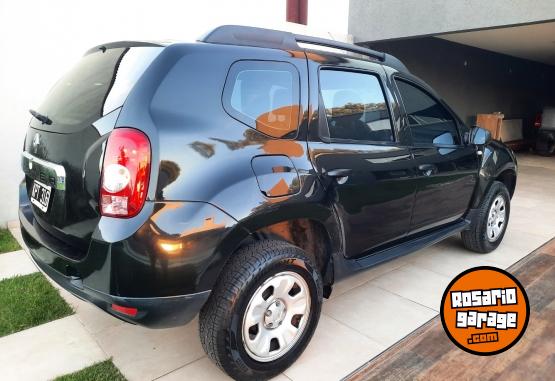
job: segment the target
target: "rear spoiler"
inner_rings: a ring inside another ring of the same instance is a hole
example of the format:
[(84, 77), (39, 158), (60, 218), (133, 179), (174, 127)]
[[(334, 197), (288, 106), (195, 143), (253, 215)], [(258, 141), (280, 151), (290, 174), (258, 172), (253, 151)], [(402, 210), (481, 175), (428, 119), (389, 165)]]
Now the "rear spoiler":
[(86, 55), (100, 50), (104, 52), (108, 49), (119, 48), (142, 47), (162, 47), (167, 46), (167, 43), (159, 42), (137, 41), (119, 41), (115, 42), (112, 42), (98, 45), (86, 51), (85, 54)]

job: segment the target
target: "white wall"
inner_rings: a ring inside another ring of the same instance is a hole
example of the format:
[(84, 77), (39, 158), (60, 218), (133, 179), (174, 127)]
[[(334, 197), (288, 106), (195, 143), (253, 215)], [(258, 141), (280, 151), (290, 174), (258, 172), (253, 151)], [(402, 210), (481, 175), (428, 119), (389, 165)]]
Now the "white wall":
[(355, 36), (355, 41), (375, 41), (415, 36), (419, 36), (450, 32), (551, 20), (555, 18), (555, 0), (383, 0), (350, 0), (349, 32)]
[[(298, 30), (304, 29), (285, 23), (285, 0), (203, 0), (199, 1), (167, 0), (157, 2), (145, 0), (98, 0), (87, 2), (72, 0), (0, 0), (0, 221), (0, 225), (17, 218), (17, 187), (23, 176), (20, 167), (20, 155), (26, 130), (30, 117), (28, 109), (37, 107), (51, 86), (88, 48), (105, 42), (121, 40), (194, 40), (209, 29), (222, 24), (237, 24)], [(348, 0), (309, 0), (309, 32), (341, 39), (347, 34)]]

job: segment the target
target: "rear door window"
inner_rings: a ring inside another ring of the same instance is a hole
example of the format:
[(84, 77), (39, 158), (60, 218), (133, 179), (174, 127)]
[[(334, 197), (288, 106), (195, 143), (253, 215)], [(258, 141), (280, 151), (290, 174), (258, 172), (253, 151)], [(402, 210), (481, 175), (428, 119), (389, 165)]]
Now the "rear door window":
[(332, 70), (320, 70), (320, 89), (325, 111), (330, 139), (351, 140), (373, 142), (392, 142), (394, 138), (391, 121), (383, 90), (377, 75), (366, 73)]
[(409, 126), (414, 144), (429, 145), (456, 145), (460, 144), (460, 139), (455, 120), (451, 114), (436, 100), (426, 92), (412, 84), (403, 80), (396, 79), (396, 83), (402, 99), (406, 112)]
[(259, 61), (238, 61), (231, 66), (224, 90), (223, 101), (225, 110), (233, 117), (243, 123), (269, 136), (280, 138), (295, 138), (298, 129), (300, 108), (299, 103), (299, 73), (293, 65), (285, 62)]

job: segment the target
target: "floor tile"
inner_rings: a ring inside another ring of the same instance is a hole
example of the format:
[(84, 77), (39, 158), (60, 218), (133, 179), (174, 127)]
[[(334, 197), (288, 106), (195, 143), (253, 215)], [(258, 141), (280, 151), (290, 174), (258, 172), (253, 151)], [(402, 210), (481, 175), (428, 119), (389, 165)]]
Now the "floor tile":
[(318, 327), (312, 340), (297, 362), (283, 373), (293, 381), (310, 380), (338, 380), (381, 352), (385, 348), (369, 338), (326, 315), (322, 315)]
[(82, 323), (89, 333), (95, 335), (107, 329), (118, 326), (123, 325), (128, 323), (122, 321), (109, 314), (92, 304), (82, 300), (66, 292), (61, 295), (74, 309), (78, 318)]
[(176, 370), (164, 376), (160, 377), (157, 381), (180, 381), (184, 380), (191, 381), (217, 381), (232, 380), (224, 373), (208, 358), (204, 357), (194, 362)]
[(334, 284), (331, 298), (334, 298), (347, 292), (350, 290), (362, 285), (370, 280), (375, 278), (400, 267), (407, 263), (405, 256), (394, 260), (385, 262), (376, 266), (366, 269), (346, 278), (341, 280)]
[(439, 311), (442, 296), (445, 289), (450, 282), (451, 278), (415, 265), (410, 264), (385, 274), (369, 282), (371, 284), (434, 310)]
[[(204, 357), (196, 361), (159, 378), (155, 381), (181, 381), (185, 380), (190, 381), (231, 381), (232, 379), (223, 372), (207, 357)], [(272, 378), (271, 381), (291, 381), (286, 375), (281, 374), (276, 377)]]
[(370, 282), (334, 299), (324, 303), (324, 313), (332, 317), (338, 321), (360, 332), (385, 347), (389, 346), (396, 342), (433, 317), (437, 315), (436, 311), (385, 290), (374, 285)]
[(495, 251), (483, 255), (486, 260), (494, 263), (504, 268), (507, 268), (547, 242), (549, 239), (544, 236), (540, 236), (533, 233), (522, 231), (513, 227), (509, 226), (507, 233), (500, 245)]
[(515, 208), (511, 211), (508, 228), (513, 228), (520, 231), (546, 237), (553, 237), (555, 234), (555, 209), (549, 210), (542, 208)]
[(130, 381), (141, 380), (151, 380), (162, 376), (201, 358), (205, 356), (198, 338), (198, 323), (196, 319), (186, 326), (168, 329), (151, 329), (129, 324), (124, 324), (109, 328), (94, 335), (100, 346), (109, 356), (113, 357), (113, 362)]
[(48, 380), (64, 374), (71, 373), (91, 365), (96, 362), (105, 360), (107, 356), (87, 332), (74, 315), (0, 338), (0, 378), (4, 381)]
[(25, 275), (33, 273), (39, 271), (34, 264), (28, 256), (23, 250), (13, 252), (0, 254), (0, 280), (18, 275)]
[[(519, 248), (527, 252), (527, 254), (536, 249), (549, 240), (555, 235), (546, 234), (542, 234), (532, 229), (528, 228), (524, 230), (509, 222), (506, 233), (500, 246), (499, 249), (503, 249), (504, 246), (511, 246)], [(553, 223), (555, 226), (555, 211), (553, 221), (544, 221), (547, 223)]]
[(431, 248), (417, 252), (408, 256), (408, 260), (419, 267), (447, 277), (451, 279), (462, 272), (470, 268), (480, 266), (499, 266), (496, 263), (486, 260), (483, 255), (469, 251), (463, 247), (442, 245), (438, 245)]

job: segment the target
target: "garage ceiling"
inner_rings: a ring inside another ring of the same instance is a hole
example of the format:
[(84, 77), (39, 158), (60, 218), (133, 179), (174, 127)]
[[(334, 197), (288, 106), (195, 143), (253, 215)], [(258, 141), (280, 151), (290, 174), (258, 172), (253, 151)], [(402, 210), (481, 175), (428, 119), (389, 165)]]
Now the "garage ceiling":
[(462, 44), (517, 57), (553, 65), (555, 65), (555, 21), (546, 23), (484, 30), (448, 34), (437, 36), (439, 38)]

